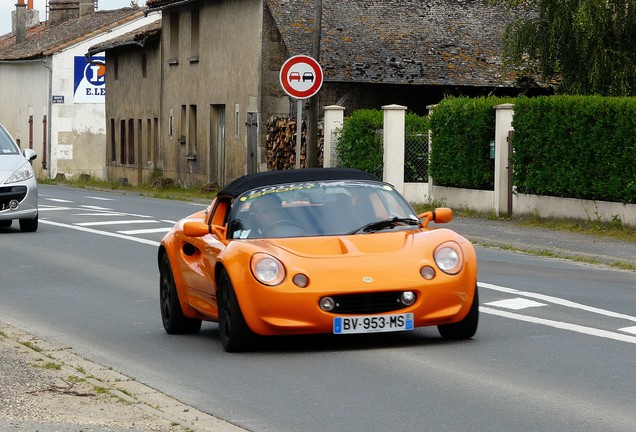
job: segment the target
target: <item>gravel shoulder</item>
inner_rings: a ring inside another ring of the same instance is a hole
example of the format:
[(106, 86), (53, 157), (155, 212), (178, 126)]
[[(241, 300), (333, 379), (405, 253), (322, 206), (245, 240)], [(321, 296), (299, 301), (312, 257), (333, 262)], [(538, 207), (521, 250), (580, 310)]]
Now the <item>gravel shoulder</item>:
[(161, 432), (198, 431), (238, 432), (242, 429), (199, 411), (116, 372), (79, 357), (66, 347), (57, 347), (47, 342), (0, 322), (0, 431), (77, 432), (108, 432), (157, 431)]

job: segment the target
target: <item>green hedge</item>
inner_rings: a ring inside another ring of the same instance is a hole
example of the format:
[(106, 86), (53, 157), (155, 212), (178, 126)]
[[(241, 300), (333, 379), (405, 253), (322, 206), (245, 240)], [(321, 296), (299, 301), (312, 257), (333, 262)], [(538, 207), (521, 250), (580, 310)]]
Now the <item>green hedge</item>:
[(354, 111), (351, 116), (344, 121), (336, 146), (338, 158), (338, 165), (342, 167), (356, 168), (382, 178), (383, 170), (383, 157), (382, 136), (381, 131), (383, 127), (383, 112), (378, 110), (363, 109)]
[[(490, 141), (495, 138), (495, 106), (504, 103), (515, 103), (513, 148), (514, 184), (518, 193), (629, 203), (636, 204), (636, 98), (551, 96), (534, 98), (447, 98), (438, 104), (430, 117), (432, 144), (428, 169), (436, 185), (471, 189), (494, 190), (494, 160), (490, 158)], [(382, 126), (384, 113), (380, 110), (358, 110), (345, 120), (337, 146), (339, 165), (361, 169), (382, 178), (383, 170)], [(406, 119), (406, 132), (426, 132), (429, 126), (429, 119), (408, 113)], [(406, 177), (416, 168), (408, 165), (408, 161), (422, 156), (417, 148), (413, 156), (405, 155)]]
[(429, 169), (436, 185), (471, 189), (488, 190), (494, 190), (494, 159), (490, 159), (490, 141), (494, 139), (495, 131), (495, 112), (493, 107), (499, 104), (513, 102), (513, 99), (492, 97), (484, 98), (460, 98), (446, 98), (434, 108), (430, 122), (432, 141)]
[(518, 98), (515, 103), (513, 148), (514, 184), (520, 193), (628, 203), (636, 203), (636, 99), (587, 96), (552, 96), (536, 98)]
[[(379, 178), (383, 178), (383, 150), (382, 135), (384, 112), (380, 110), (361, 109), (353, 112), (351, 116), (345, 119), (336, 147), (338, 156), (338, 165), (344, 167), (357, 168), (372, 174)], [(405, 128), (407, 133), (428, 133), (429, 122), (427, 117), (421, 117), (411, 113), (407, 113), (405, 119)]]

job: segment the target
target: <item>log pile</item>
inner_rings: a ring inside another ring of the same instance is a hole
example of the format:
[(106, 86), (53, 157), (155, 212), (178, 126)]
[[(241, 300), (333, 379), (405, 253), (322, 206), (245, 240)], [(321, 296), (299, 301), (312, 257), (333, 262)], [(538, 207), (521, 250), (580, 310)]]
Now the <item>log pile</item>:
[[(267, 123), (266, 149), (268, 170), (273, 170), (294, 169), (296, 166), (296, 140), (297, 120), (286, 116), (274, 116), (269, 119)], [(300, 168), (306, 168), (306, 124), (303, 120), (302, 126), (301, 137)], [(322, 141), (322, 125), (319, 125), (318, 166), (322, 166), (322, 150), (323, 146)]]

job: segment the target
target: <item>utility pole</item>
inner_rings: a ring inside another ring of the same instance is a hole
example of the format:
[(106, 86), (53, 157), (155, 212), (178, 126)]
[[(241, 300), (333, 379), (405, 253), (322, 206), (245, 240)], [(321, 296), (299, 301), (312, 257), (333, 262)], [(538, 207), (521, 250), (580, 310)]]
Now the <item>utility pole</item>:
[[(319, 93), (310, 98), (307, 110), (308, 112), (306, 151), (306, 167), (317, 167), (318, 139), (318, 121), (319, 99)], [(320, 63), (321, 23), (322, 17), (322, 0), (314, 0), (314, 25), (312, 37), (312, 56), (316, 61)]]

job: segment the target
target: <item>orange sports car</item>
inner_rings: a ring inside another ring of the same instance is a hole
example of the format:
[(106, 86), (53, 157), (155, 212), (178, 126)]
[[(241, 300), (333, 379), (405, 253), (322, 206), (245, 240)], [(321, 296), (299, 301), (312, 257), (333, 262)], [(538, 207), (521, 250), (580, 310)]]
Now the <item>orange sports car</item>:
[(256, 335), (275, 335), (332, 333), (340, 335), (361, 333), (408, 331), (421, 326), (436, 326), (445, 339), (465, 339), (474, 336), (478, 323), (477, 267), (475, 250), (469, 241), (449, 229), (428, 227), (429, 222), (442, 223), (451, 221), (452, 211), (444, 207), (417, 216), (409, 203), (391, 186), (362, 171), (336, 168), (275, 171), (246, 175), (232, 182), (220, 191), (207, 209), (180, 220), (163, 239), (158, 252), (161, 314), (165, 331), (170, 334), (199, 332), (202, 321), (218, 322), (222, 347), (229, 352), (247, 350)]

